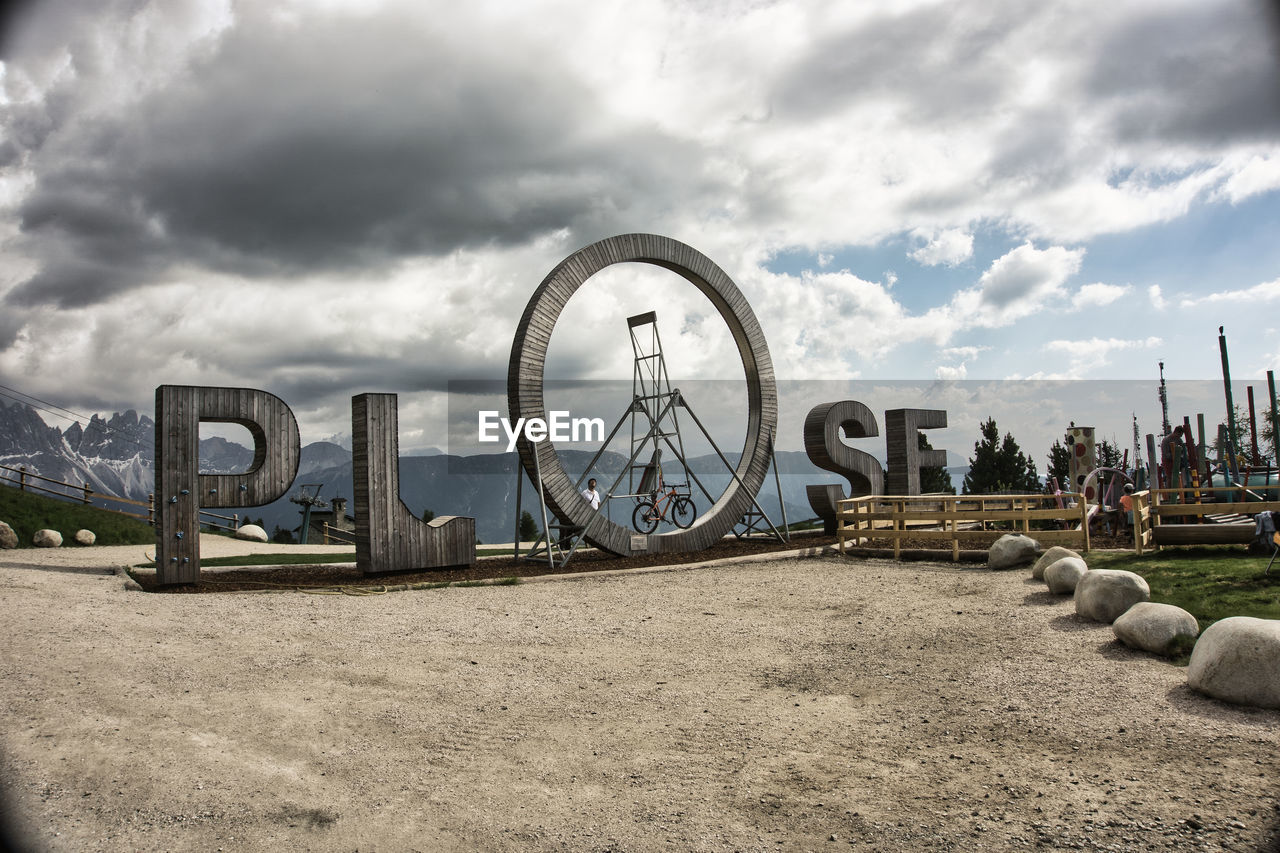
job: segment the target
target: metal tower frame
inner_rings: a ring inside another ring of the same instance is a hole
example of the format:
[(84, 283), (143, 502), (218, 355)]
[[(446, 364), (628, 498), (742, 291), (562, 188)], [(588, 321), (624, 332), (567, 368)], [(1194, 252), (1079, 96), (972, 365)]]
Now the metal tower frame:
[[(574, 489), (579, 491), (625, 422), (630, 422), (631, 452), (627, 463), (609, 488), (602, 493), (601, 503), (585, 526), (567, 524), (549, 515), (538, 456), (534, 454), (535, 474), (542, 528), (539, 537), (523, 558), (533, 560), (546, 558), (550, 568), (564, 568), (604, 509), (607, 514), (610, 500), (648, 497), (648, 492), (637, 491), (637, 485), (645, 485), (646, 476), (642, 472), (640, 484), (636, 484), (636, 470), (645, 471), (653, 464), (660, 464), (664, 444), (674, 454), (685, 474), (685, 484), (695, 485), (712, 506), (717, 500), (688, 465), (676, 410), (683, 408), (739, 486), (746, 487), (679, 389), (671, 386), (656, 322), (656, 310), (626, 318), (633, 349), (633, 398), (597, 452), (574, 483)], [(752, 533), (765, 533), (782, 542), (789, 541), (784, 503), (771, 429), (765, 437), (783, 519), (781, 532), (773, 523), (754, 494), (743, 518), (734, 525), (735, 536), (741, 538)], [(527, 473), (517, 461), (514, 556), (520, 558), (519, 535), (523, 482)], [(648, 462), (636, 464), (649, 445), (653, 448)], [(627, 480), (626, 492), (620, 495), (617, 490), (625, 476)]]

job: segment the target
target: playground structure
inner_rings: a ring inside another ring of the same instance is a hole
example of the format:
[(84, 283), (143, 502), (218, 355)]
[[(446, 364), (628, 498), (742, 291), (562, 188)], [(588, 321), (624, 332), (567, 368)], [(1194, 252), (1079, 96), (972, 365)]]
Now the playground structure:
[[(773, 436), (777, 422), (777, 395), (771, 359), (759, 322), (734, 282), (708, 258), (683, 243), (659, 235), (627, 234), (602, 240), (573, 253), (548, 274), (529, 300), (513, 341), (508, 373), (509, 418), (546, 419), (543, 384), (546, 353), (556, 321), (571, 296), (594, 274), (616, 263), (648, 263), (676, 272), (700, 290), (716, 306), (737, 343), (748, 391), (748, 421), (743, 449), (737, 466), (730, 463), (680, 390), (671, 386), (653, 311), (627, 318), (634, 356), (633, 399), (587, 467), (575, 482), (565, 471), (550, 440), (533, 442), (523, 435), (516, 442), (522, 469), (536, 489), (543, 530), (528, 557), (547, 560), (550, 566), (564, 566), (583, 543), (619, 556), (704, 550), (742, 523), (752, 528), (764, 523), (778, 539), (786, 539), (760, 506), (757, 495), (773, 460)], [(695, 522), (678, 508), (692, 505), (689, 494), (675, 494), (674, 520), (689, 522), (658, 534), (652, 511), (637, 509), (630, 514), (636, 528), (615, 523), (604, 511), (614, 499), (657, 505), (663, 486), (661, 455), (668, 450), (683, 469), (685, 488), (697, 487), (711, 505)], [(730, 484), (715, 498), (688, 465), (679, 424), (682, 409), (730, 473)], [(599, 507), (594, 508), (581, 497), (580, 489), (623, 425), (631, 421), (631, 449), (623, 470), (604, 491)], [(519, 519), (524, 477), (517, 473), (516, 515)]]
[[(1236, 421), (1225, 332), (1219, 326), (1219, 345), (1228, 422), (1219, 428), (1216, 444), (1219, 457), (1211, 462), (1203, 414), (1197, 414), (1194, 436), (1190, 417), (1183, 417), (1180, 430), (1169, 427), (1168, 400), (1161, 363), (1160, 399), (1166, 432), (1159, 444), (1159, 457), (1155, 435), (1147, 434), (1149, 488), (1136, 492), (1133, 497), (1133, 524), (1134, 550), (1139, 553), (1164, 546), (1206, 544), (1248, 544), (1255, 539), (1254, 516), (1261, 512), (1280, 511), (1280, 468), (1269, 463), (1259, 451), (1257, 420), (1252, 386), (1246, 388), (1249, 407), (1248, 452), (1236, 446), (1235, 436), (1242, 431)], [(1274, 371), (1267, 371), (1272, 431), (1278, 428)]]

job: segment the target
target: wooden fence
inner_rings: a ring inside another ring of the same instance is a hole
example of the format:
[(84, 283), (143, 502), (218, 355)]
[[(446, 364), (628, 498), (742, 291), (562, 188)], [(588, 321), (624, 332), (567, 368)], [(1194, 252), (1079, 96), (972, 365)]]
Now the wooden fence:
[[(1011, 532), (1025, 533), (1043, 543), (1069, 546), (1086, 553), (1089, 549), (1089, 534), (1084, 501), (1076, 494), (1038, 495), (975, 495), (867, 496), (840, 501), (837, 530), (839, 549), (843, 555), (847, 541), (857, 545), (864, 541), (891, 540), (895, 559), (900, 558), (903, 539), (933, 541), (950, 546), (952, 561), (958, 561), (961, 543), (988, 548), (999, 537)], [(1032, 529), (1033, 521), (1055, 525), (1052, 529)], [(1064, 506), (1057, 506), (1060, 497)]]
[[(0, 464), (0, 482), (10, 483), (21, 491), (37, 492), (60, 498), (68, 499), (106, 511), (141, 520), (154, 526), (155, 520), (155, 507), (154, 494), (149, 494), (146, 502), (94, 491), (88, 483), (78, 485), (46, 477), (27, 471), (25, 466), (13, 467)], [(200, 522), (202, 526), (233, 532), (239, 527), (239, 514), (227, 516), (200, 509)], [(129, 511), (109, 504), (145, 508), (145, 512)], [(100, 502), (94, 505), (95, 498)]]
[[(1134, 548), (1137, 555), (1167, 545), (1218, 544), (1245, 544), (1252, 540), (1254, 528), (1250, 523), (1224, 524), (1207, 522), (1205, 516), (1224, 514), (1241, 514), (1251, 516), (1263, 511), (1280, 511), (1280, 500), (1249, 500), (1266, 487), (1255, 486), (1200, 486), (1197, 490), (1190, 487), (1180, 488), (1151, 489), (1134, 494)], [(1192, 519), (1190, 522), (1171, 519)], [(1234, 498), (1230, 502), (1222, 498)]]

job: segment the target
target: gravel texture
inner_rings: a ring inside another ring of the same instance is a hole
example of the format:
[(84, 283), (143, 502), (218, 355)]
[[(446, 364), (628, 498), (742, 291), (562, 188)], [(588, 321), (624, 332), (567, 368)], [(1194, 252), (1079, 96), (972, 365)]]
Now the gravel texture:
[[(1184, 669), (1117, 644), (1109, 627), (1076, 618), (1070, 597), (1052, 597), (1024, 573), (883, 560), (769, 559), (684, 570), (643, 569), (521, 584), (357, 596), (286, 593), (167, 596), (131, 591), (109, 568), (141, 561), (142, 547), (0, 553), (0, 610), (6, 617), (0, 656), (0, 782), (7, 825), (21, 843), (40, 850), (990, 850), (1063, 849), (1256, 851), (1275, 844), (1280, 775), (1280, 712), (1232, 707), (1189, 691)], [(256, 547), (224, 539), (202, 548), (206, 556)]]

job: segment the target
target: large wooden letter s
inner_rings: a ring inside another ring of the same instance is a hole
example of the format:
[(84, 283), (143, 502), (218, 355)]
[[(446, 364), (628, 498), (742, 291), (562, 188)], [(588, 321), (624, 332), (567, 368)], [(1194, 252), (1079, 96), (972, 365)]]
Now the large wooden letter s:
[[(300, 457), (300, 439), (296, 419), (282, 399), (256, 389), (164, 385), (156, 388), (155, 467), (157, 581), (161, 584), (196, 583), (200, 575), (198, 514), (200, 507), (223, 508), (267, 505), (285, 494), (296, 476)], [(254, 439), (254, 459), (247, 473), (224, 475), (199, 473), (199, 424), (203, 422), (237, 423), (247, 428)]]
[[(804, 442), (808, 457), (817, 467), (840, 474), (848, 479), (851, 489), (850, 497), (883, 493), (884, 472), (878, 461), (869, 454), (845, 445), (838, 434), (842, 428), (847, 439), (878, 436), (878, 424), (872, 411), (861, 402), (846, 400), (817, 405), (809, 412), (804, 425)], [(836, 532), (837, 501), (846, 498), (841, 485), (806, 485), (806, 492), (811, 507), (824, 523), (824, 532), (831, 534)]]

